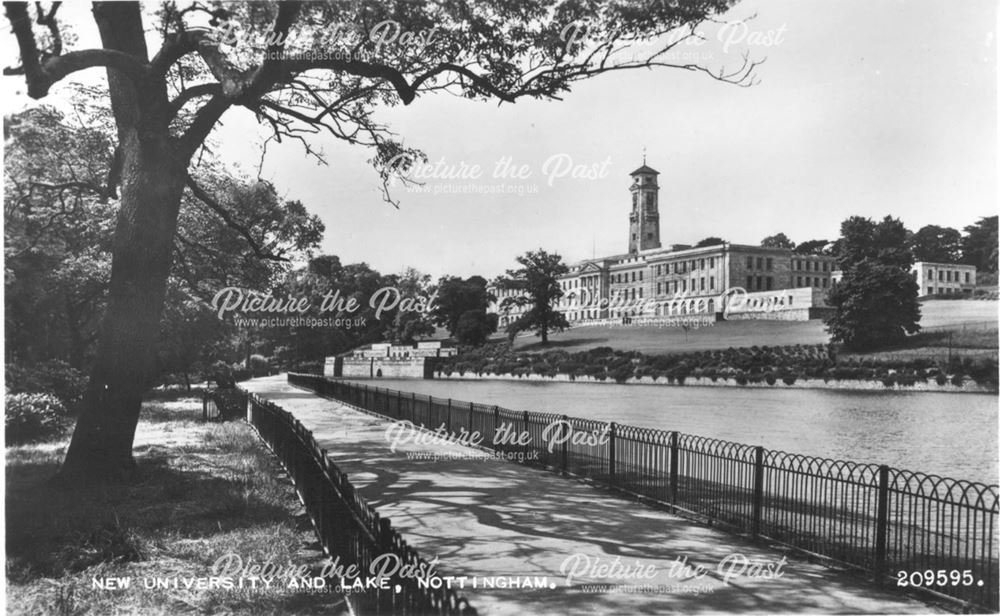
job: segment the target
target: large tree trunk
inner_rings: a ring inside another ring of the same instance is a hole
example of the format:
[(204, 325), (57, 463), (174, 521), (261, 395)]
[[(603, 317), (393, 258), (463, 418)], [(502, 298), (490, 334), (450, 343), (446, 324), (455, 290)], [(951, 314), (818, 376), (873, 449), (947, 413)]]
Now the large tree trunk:
[(138, 133), (121, 143), (124, 158), (121, 202), (115, 233), (108, 308), (102, 326), (97, 353), (82, 411), (60, 474), (65, 477), (101, 480), (118, 477), (133, 467), (132, 446), (143, 394), (148, 388), (154, 375), (155, 346), (163, 306), (180, 201), (187, 167), (175, 159), (168, 137), (158, 138), (147, 133), (140, 142)]

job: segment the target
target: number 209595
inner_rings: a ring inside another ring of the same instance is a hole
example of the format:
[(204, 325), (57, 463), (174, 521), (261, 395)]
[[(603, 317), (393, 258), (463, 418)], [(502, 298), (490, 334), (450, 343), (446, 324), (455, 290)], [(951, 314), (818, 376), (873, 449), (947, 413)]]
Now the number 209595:
[[(902, 587), (912, 586), (916, 587), (967, 586), (976, 585), (972, 570), (943, 570), (905, 571), (897, 571), (897, 586)], [(977, 585), (984, 585), (980, 580)]]

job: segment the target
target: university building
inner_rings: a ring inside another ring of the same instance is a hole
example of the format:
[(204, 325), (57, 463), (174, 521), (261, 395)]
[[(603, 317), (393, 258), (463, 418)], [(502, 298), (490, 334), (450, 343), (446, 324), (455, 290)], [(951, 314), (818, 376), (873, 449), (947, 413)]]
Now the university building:
[[(559, 282), (565, 294), (557, 306), (572, 324), (645, 324), (666, 323), (679, 316), (700, 315), (706, 318), (804, 320), (820, 317), (827, 309), (824, 299), (830, 287), (836, 259), (826, 255), (796, 254), (790, 250), (728, 243), (699, 247), (684, 245), (661, 246), (658, 172), (644, 164), (631, 173), (628, 252), (574, 263)], [(500, 315), (500, 327), (515, 321), (524, 307)], [(496, 291), (498, 304), (515, 291)]]
[(947, 294), (972, 294), (976, 284), (976, 267), (971, 265), (937, 263), (927, 262), (916, 262), (911, 270), (919, 286), (919, 296)]

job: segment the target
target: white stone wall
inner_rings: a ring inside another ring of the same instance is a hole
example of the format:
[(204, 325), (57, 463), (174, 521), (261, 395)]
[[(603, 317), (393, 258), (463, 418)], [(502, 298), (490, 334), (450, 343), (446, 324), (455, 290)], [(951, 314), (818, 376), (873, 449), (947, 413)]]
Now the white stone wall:
[[(881, 381), (848, 379), (840, 380), (830, 380), (803, 378), (797, 379), (793, 385), (786, 385), (779, 379), (775, 385), (770, 385), (764, 382), (738, 385), (733, 378), (725, 379), (719, 377), (715, 382), (707, 377), (694, 378), (690, 377), (686, 378), (683, 385), (670, 384), (666, 378), (632, 377), (623, 384), (634, 384), (668, 386), (737, 387), (763, 389), (826, 389), (872, 391), (927, 392), (956, 393), (997, 393), (995, 389), (979, 385), (969, 379), (964, 380), (962, 387), (949, 384), (939, 385), (932, 380), (925, 383), (918, 382), (911, 386), (895, 385), (887, 388)], [(519, 378), (510, 374), (500, 375), (478, 375), (468, 372), (462, 376), (455, 372), (448, 376), (436, 371), (433, 378), (445, 380), (486, 380), (548, 382), (572, 382), (590, 384), (616, 384), (614, 380), (609, 378), (603, 381), (587, 376), (582, 376), (571, 379), (569, 375), (559, 374), (553, 377), (531, 374)]]

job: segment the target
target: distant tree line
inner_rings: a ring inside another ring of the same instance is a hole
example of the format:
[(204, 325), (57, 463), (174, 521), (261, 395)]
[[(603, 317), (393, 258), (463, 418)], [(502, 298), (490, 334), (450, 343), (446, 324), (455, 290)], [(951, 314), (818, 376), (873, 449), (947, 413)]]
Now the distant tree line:
[[(975, 266), (981, 273), (996, 274), (998, 264), (998, 216), (981, 217), (975, 224), (965, 226), (962, 233), (955, 228), (927, 225), (912, 233), (903, 227), (905, 245), (911, 252), (914, 261), (967, 264)], [(823, 239), (810, 240), (797, 245), (782, 232), (762, 239), (760, 246), (790, 249), (799, 254), (827, 254), (836, 256), (841, 252), (837, 242)], [(710, 245), (704, 242), (721, 243), (717, 238), (708, 238), (697, 245)]]

